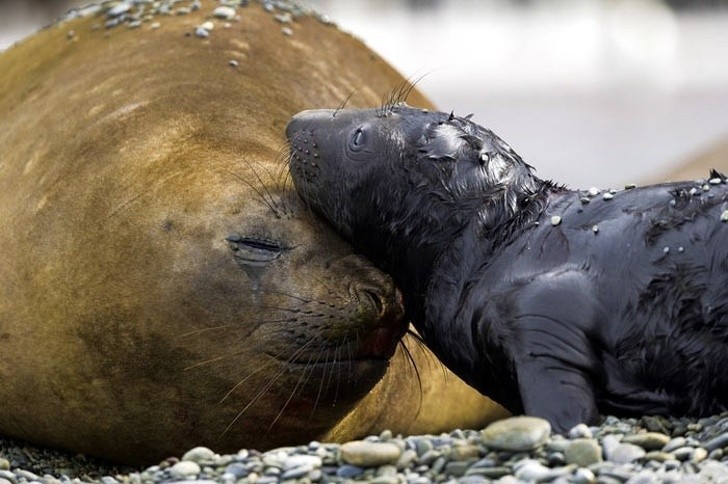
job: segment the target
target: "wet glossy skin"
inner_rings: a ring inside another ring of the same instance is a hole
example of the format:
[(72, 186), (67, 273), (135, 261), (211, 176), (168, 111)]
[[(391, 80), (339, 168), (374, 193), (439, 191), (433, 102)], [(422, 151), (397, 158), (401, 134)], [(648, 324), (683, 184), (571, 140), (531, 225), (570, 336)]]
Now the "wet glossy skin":
[[(406, 309), (429, 346), (454, 372), (513, 412), (546, 417), (559, 432), (581, 422), (594, 423), (600, 412), (627, 415), (652, 414), (707, 415), (728, 409), (728, 222), (728, 187), (722, 174), (711, 173), (712, 181), (665, 184), (597, 195), (568, 190), (534, 177), (529, 167), (497, 135), (463, 118), (396, 105), (377, 110), (307, 111), (294, 116), (288, 126), (293, 180), (304, 199), (360, 250), (393, 277), (404, 293)], [(308, 155), (301, 147), (314, 146)]]

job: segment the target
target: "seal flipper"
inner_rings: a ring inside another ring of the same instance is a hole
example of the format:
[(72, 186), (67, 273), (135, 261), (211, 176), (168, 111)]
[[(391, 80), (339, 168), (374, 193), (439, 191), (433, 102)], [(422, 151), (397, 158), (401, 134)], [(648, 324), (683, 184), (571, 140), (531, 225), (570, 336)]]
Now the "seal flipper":
[(548, 419), (554, 431), (563, 433), (580, 423), (594, 424), (599, 419), (593, 381), (597, 374), (598, 363), (594, 340), (598, 303), (593, 296), (592, 284), (585, 274), (577, 270), (570, 270), (562, 272), (542, 274), (524, 286), (514, 295), (516, 303), (516, 313), (510, 315), (509, 324), (515, 331), (516, 343), (511, 354), (524, 413)]

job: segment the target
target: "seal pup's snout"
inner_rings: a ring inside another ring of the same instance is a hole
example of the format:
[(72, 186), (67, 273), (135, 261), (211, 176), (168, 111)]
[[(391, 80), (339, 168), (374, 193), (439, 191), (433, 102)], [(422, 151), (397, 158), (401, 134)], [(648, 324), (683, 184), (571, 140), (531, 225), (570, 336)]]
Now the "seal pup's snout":
[(317, 109), (315, 110), (305, 110), (298, 113), (291, 118), (286, 128), (286, 138), (290, 141), (299, 133), (304, 130), (310, 130), (314, 123), (327, 119), (334, 119), (335, 110), (327, 109)]

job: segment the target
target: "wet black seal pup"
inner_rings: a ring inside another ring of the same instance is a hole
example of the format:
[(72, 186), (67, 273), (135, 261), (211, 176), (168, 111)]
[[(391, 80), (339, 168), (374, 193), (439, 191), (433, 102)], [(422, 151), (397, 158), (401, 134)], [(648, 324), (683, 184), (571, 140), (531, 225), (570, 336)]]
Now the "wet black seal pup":
[(728, 187), (725, 176), (714, 170), (707, 181), (663, 184), (619, 191), (571, 190), (533, 176), (532, 168), (495, 134), (462, 117), (397, 104), (369, 110), (317, 110), (298, 113), (286, 127), (291, 149), (290, 167), (293, 179), (302, 198), (370, 259), (392, 275), (404, 294), (407, 311), (428, 345), (449, 368), (512, 412), (545, 417), (561, 433), (579, 422), (594, 423), (600, 413), (635, 414), (706, 415), (728, 410)]

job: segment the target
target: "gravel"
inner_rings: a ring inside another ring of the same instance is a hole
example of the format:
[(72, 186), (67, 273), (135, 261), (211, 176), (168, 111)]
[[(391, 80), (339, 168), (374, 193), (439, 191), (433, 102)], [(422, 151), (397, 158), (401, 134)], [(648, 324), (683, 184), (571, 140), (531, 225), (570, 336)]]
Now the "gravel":
[(103, 484), (130, 484), (176, 482), (256, 483), (301, 482), (339, 483), (354, 481), (381, 484), (448, 482), (462, 484), (537, 482), (593, 484), (708, 483), (728, 482), (728, 413), (702, 419), (647, 417), (622, 419), (607, 417), (597, 426), (578, 425), (564, 436), (551, 434), (548, 422), (532, 417), (515, 417), (494, 423), (482, 430), (458, 430), (438, 435), (395, 436), (389, 431), (357, 441), (340, 444), (312, 442), (307, 445), (285, 447), (262, 453), (249, 448), (230, 455), (220, 455), (204, 447), (193, 448), (180, 458), (172, 457), (146, 469), (118, 467), (82, 456), (73, 456), (0, 438), (0, 484), (79, 482), (99, 482)]

